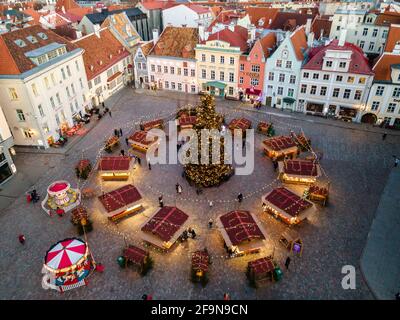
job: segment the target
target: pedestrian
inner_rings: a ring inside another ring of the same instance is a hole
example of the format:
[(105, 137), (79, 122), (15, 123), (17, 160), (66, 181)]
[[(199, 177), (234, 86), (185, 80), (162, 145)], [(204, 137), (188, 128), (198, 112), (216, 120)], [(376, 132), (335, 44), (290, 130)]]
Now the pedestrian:
[(176, 190), (179, 195), (182, 193), (182, 188), (180, 184), (177, 184), (176, 186)]
[(159, 205), (162, 209), (163, 205), (163, 196), (161, 196), (163, 195), (159, 196), (158, 201), (159, 199)]
[(123, 157), (125, 156), (125, 153), (124, 149), (121, 149), (120, 152)]
[(228, 293), (224, 293), (223, 300), (230, 300), (230, 295)]
[(109, 114), (110, 118), (112, 118), (111, 110), (110, 109)]
[(285, 266), (288, 271), (290, 263), (291, 262), (291, 258), (289, 257), (288, 256), (285, 262)]
[(212, 218), (210, 218), (208, 222), (208, 225), (211, 230), (213, 223), (213, 222)]
[(56, 209), (56, 214), (60, 217), (62, 217), (63, 216), (65, 212), (62, 208), (58, 207)]
[(119, 131), (121, 138), (123, 136), (123, 132), (121, 127), (119, 130)]
[(105, 108), (105, 104), (106, 103), (102, 102), (102, 107)]
[(152, 163), (148, 162), (148, 169), (151, 170), (152, 168), (151, 169), (151, 164)]
[(239, 203), (241, 203), (243, 201), (243, 197), (242, 193), (239, 193), (237, 197)]
[(278, 167), (278, 163), (277, 158), (274, 157), (272, 160), (274, 169), (274, 171), (276, 171)]
[(184, 230), (182, 234), (182, 240), (185, 241), (188, 239), (188, 231), (186, 230)]
[(399, 161), (399, 158), (396, 157), (395, 160), (394, 167), (397, 167), (399, 163), (400, 159)]
[(387, 133), (385, 133), (387, 132), (383, 133), (382, 138), (382, 140), (385, 140), (387, 136)]
[(148, 297), (147, 294), (143, 294), (142, 296), (142, 300), (147, 300)]
[(23, 245), (24, 245), (26, 239), (24, 235), (22, 234), (21, 233), (18, 237), (19, 242)]
[(209, 204), (210, 210), (213, 206), (213, 201), (211, 200), (210, 199)]
[(126, 144), (128, 147), (129, 145), (129, 141), (128, 137), (125, 138)]
[(136, 157), (136, 159), (139, 165), (141, 165), (141, 158), (140, 157)]
[(114, 136), (117, 136), (118, 138), (119, 134), (119, 133), (117, 129), (114, 129)]
[(399, 292), (395, 294), (395, 300), (399, 301), (400, 299), (400, 292)]
[(153, 300), (153, 298), (151, 294), (149, 294), (148, 296), (147, 294), (147, 299), (145, 300)]
[(196, 233), (194, 229), (191, 229), (192, 239), (195, 239), (196, 235)]

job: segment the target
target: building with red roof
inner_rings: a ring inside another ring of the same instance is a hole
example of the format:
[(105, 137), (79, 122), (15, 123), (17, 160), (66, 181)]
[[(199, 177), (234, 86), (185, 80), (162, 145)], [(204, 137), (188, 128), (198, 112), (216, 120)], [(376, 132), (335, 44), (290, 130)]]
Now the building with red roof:
[(341, 39), (332, 41), (326, 45), (314, 48), (309, 52), (307, 61), (302, 68), (301, 73), (301, 82), (299, 96), (298, 109), (309, 114), (337, 116), (350, 121), (360, 121), (360, 116), (368, 97), (369, 89), (372, 84), (374, 73), (370, 66), (368, 61), (361, 48), (351, 43), (344, 41), (345, 33), (342, 33)]

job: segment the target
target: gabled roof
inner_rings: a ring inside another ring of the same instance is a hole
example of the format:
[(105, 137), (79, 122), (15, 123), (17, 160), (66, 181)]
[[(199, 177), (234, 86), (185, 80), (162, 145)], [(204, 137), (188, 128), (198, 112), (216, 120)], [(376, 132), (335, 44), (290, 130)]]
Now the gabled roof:
[(150, 41), (141, 45), (141, 49), (144, 56), (147, 56), (150, 52), (154, 45), (153, 41)]
[(97, 12), (85, 15), (93, 24), (102, 24), (106, 18), (110, 15), (117, 14), (123, 12), (125, 12), (128, 17), (132, 17), (141, 15), (145, 15), (144, 14), (139, 8), (131, 8), (127, 9), (122, 9), (110, 11), (106, 10), (104, 10), (101, 12)]
[(270, 18), (272, 22), (273, 21), (279, 11), (279, 8), (261, 7), (249, 7), (245, 9), (247, 13), (249, 16), (251, 23), (255, 25), (257, 27), (267, 28), (269, 25)]
[(101, 26), (102, 28), (105, 27), (112, 26), (114, 30), (116, 30), (120, 37), (125, 40), (133, 38), (140, 39), (140, 35), (139, 35), (129, 19), (125, 12), (120, 12), (122, 13), (115, 14), (108, 16)]
[(400, 24), (392, 24), (389, 29), (388, 36), (386, 40), (385, 50), (383, 51), (388, 52), (392, 52), (397, 42), (399, 42), (400, 44)]
[(218, 40), (228, 42), (233, 47), (239, 47), (241, 51), (245, 51), (247, 48), (247, 43), (248, 33), (247, 29), (240, 26), (235, 26), (233, 31), (232, 31), (228, 28), (226, 28), (222, 30), (210, 35), (206, 41)]
[(323, 59), (327, 50), (352, 51), (350, 65), (347, 73), (364, 74), (369, 75), (373, 75), (373, 72), (369, 65), (368, 61), (363, 52), (359, 47), (353, 44), (347, 42), (342, 46), (338, 46), (339, 40), (333, 40), (327, 45), (314, 48), (309, 52), (310, 59), (303, 68), (305, 69), (318, 70), (322, 70), (323, 63)]
[(203, 14), (208, 13), (210, 12), (210, 8), (205, 6), (200, 5), (191, 3), (185, 3), (184, 5), (194, 11), (198, 14)]
[(380, 26), (389, 26), (392, 24), (399, 24), (400, 22), (400, 13), (396, 12), (386, 11), (384, 12), (379, 14), (375, 21), (375, 25)]
[(391, 66), (398, 64), (400, 64), (400, 55), (398, 54), (394, 54), (385, 52), (382, 55), (378, 60), (376, 64), (374, 65), (373, 70), (375, 73), (374, 80), (377, 81), (391, 81)]
[(31, 8), (23, 10), (23, 14), (24, 13), (27, 15), (32, 17), (33, 21), (30, 22), (30, 24), (39, 24), (39, 20), (41, 16), (46, 15), (50, 12), (49, 11), (39, 12), (33, 9), (29, 9)]
[(85, 50), (83, 56), (87, 77), (89, 81), (112, 66), (123, 58), (129, 55), (129, 53), (111, 32), (109, 29), (105, 28), (99, 31), (99, 37), (94, 33), (91, 34), (74, 41), (74, 44)]
[(236, 20), (245, 16), (244, 13), (237, 12), (236, 10), (224, 10), (220, 11), (216, 18), (215, 18), (207, 29), (210, 33), (211, 32), (213, 27), (217, 24), (223, 24), (228, 25)]
[(307, 19), (314, 19), (315, 15), (299, 14), (301, 13), (293, 12), (278, 12), (272, 22), (269, 26), (269, 29), (271, 29), (289, 31), (293, 31), (299, 26), (305, 25), (307, 21)]
[(304, 60), (304, 53), (307, 49), (307, 37), (306, 35), (304, 26), (302, 26), (298, 28), (290, 35), (290, 39), (297, 58), (300, 61)]
[(329, 37), (330, 32), (332, 23), (329, 19), (318, 17), (316, 18), (315, 18), (311, 26), (311, 32), (313, 32), (316, 40), (320, 39), (322, 32), (322, 37)]
[(276, 34), (273, 32), (271, 32), (267, 34), (267, 35), (257, 41), (262, 45), (260, 46), (262, 46), (265, 58), (267, 58), (271, 55), (272, 51), (272, 50), (276, 45), (276, 40), (277, 42)]
[[(13, 75), (23, 73), (37, 67), (25, 54), (26, 53), (54, 43), (61, 44), (65, 44), (67, 52), (71, 52), (79, 47), (50, 30), (45, 29), (38, 25), (35, 25), (30, 27), (20, 29), (0, 35), (0, 74)], [(23, 48), (19, 46), (13, 41), (20, 39), (24, 41), (25, 45)], [(37, 43), (32, 43), (26, 38), (30, 36), (36, 37)], [(38, 33), (42, 33), (46, 35), (48, 39), (43, 39), (37, 35)]]
[(195, 58), (195, 52), (194, 48), (198, 42), (198, 28), (177, 27), (173, 27), (169, 26), (164, 29), (157, 42), (151, 50), (149, 55), (177, 57), (191, 59)]
[(67, 11), (73, 8), (80, 8), (80, 6), (73, 0), (57, 0), (57, 1), (55, 5), (55, 10), (58, 11), (63, 11), (63, 8), (66, 12)]
[(174, 2), (166, 1), (159, 1), (155, 0), (153, 1), (143, 1), (140, 3), (145, 9), (150, 10), (157, 10), (166, 9), (176, 5)]

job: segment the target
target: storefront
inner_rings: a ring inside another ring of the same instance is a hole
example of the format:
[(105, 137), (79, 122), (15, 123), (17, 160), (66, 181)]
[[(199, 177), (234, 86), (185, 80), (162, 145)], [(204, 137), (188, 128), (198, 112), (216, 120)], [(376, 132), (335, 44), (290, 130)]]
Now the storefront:
[(216, 81), (210, 81), (203, 84), (203, 91), (204, 91), (214, 96), (217, 96), (224, 97), (226, 84), (222, 82)]
[(358, 111), (358, 110), (353, 108), (341, 106), (339, 108), (339, 117), (342, 118), (347, 118), (350, 120), (354, 121), (357, 115)]
[(294, 104), (296, 100), (294, 98), (290, 97), (284, 97), (283, 100), (283, 109), (287, 109), (294, 110)]
[(261, 101), (261, 99), (262, 91), (258, 89), (252, 88), (246, 88), (245, 93), (245, 100), (250, 102), (253, 103), (256, 101)]
[(309, 102), (308, 102), (306, 106), (306, 110), (307, 112), (318, 113), (323, 113), (324, 104)]

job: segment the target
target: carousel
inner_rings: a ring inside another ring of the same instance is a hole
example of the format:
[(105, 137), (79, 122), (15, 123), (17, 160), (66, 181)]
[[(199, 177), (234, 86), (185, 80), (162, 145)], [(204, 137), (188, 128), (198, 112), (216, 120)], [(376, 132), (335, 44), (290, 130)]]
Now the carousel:
[(42, 202), (42, 207), (45, 212), (50, 215), (57, 210), (63, 210), (65, 213), (73, 209), (79, 205), (81, 201), (81, 193), (79, 189), (75, 189), (71, 188), (69, 182), (61, 180), (55, 182), (48, 187), (46, 196)]
[(69, 238), (58, 242), (49, 248), (45, 256), (42, 272), (44, 275), (42, 278), (42, 285), (43, 289), (53, 289), (62, 292), (87, 285), (87, 278), (91, 272), (91, 271), (95, 269), (95, 263), (91, 256), (87, 243), (78, 238)]

